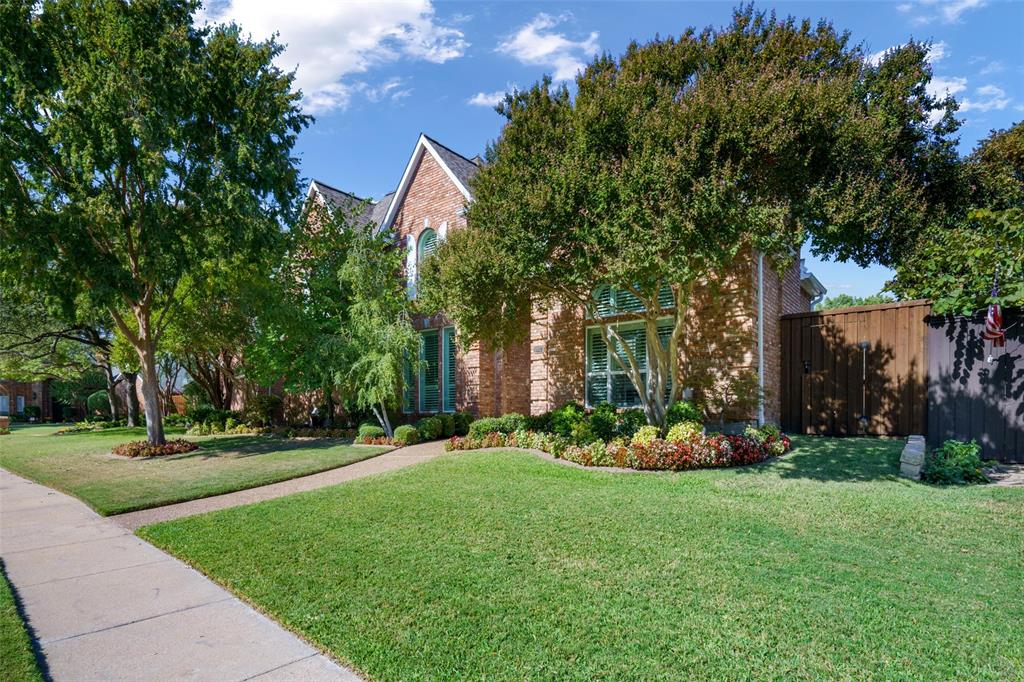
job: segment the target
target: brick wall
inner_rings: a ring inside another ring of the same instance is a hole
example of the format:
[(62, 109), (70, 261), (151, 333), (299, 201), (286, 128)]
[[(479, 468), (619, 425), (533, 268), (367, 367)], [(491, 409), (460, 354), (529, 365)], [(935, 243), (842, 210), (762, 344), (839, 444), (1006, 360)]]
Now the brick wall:
[[(684, 388), (694, 388), (696, 399), (707, 402), (717, 396), (719, 402), (729, 402), (729, 395), (741, 389), (744, 383), (756, 385), (758, 366), (757, 331), (757, 260), (749, 254), (740, 258), (730, 272), (704, 284), (694, 293), (688, 337), (680, 350), (680, 366)], [(582, 403), (584, 399), (585, 323), (582, 310), (556, 305), (547, 308), (535, 307), (530, 329), (530, 413), (539, 414), (571, 401)], [(767, 421), (778, 423), (780, 410), (779, 389), (781, 358), (781, 333), (779, 319), (782, 314), (807, 309), (809, 302), (799, 284), (799, 262), (797, 258), (781, 278), (766, 262), (764, 272), (765, 411)], [(720, 418), (726, 421), (757, 419), (757, 405), (752, 392), (749, 400), (735, 400)]]
[(18, 398), (21, 397), (24, 401), (25, 406), (33, 405), (40, 408), (43, 421), (52, 419), (52, 403), (50, 395), (50, 381), (22, 382), (0, 379), (0, 395), (7, 396), (9, 403), (8, 415), (18, 414)]

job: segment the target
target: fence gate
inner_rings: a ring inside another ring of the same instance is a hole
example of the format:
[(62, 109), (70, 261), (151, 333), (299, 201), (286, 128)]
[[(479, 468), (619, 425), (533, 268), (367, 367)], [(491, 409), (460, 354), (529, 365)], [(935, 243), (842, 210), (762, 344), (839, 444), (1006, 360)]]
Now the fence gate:
[(832, 435), (904, 435), (925, 433), (927, 404), (928, 338), (926, 319), (932, 310), (927, 300), (905, 302), (787, 315), (782, 317), (781, 421), (784, 429), (796, 433)]

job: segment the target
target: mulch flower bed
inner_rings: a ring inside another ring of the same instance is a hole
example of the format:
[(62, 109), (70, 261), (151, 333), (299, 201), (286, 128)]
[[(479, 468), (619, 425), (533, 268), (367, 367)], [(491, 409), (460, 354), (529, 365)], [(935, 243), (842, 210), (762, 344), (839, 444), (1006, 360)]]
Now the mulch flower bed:
[(175, 439), (160, 445), (155, 445), (143, 440), (124, 443), (113, 448), (112, 453), (116, 455), (131, 458), (142, 458), (168, 456), (190, 452), (200, 449), (197, 444), (183, 439)]

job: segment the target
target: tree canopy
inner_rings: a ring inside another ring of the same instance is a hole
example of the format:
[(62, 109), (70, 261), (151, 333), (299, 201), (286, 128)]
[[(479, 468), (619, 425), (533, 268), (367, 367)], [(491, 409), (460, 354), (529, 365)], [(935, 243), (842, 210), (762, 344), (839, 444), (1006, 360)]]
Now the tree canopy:
[[(935, 312), (972, 314), (992, 302), (1017, 306), (1024, 305), (1024, 123), (1017, 123), (1008, 130), (992, 132), (962, 164), (962, 210), (945, 221), (931, 223), (910, 241), (903, 259), (897, 264), (895, 277), (888, 287), (904, 298), (930, 298)], [(997, 276), (999, 281), (999, 296), (990, 296)]]
[(823, 310), (889, 303), (895, 301), (894, 297), (883, 292), (864, 296), (856, 296), (843, 293), (832, 296), (826, 298), (816, 306), (816, 310)]
[(272, 40), (256, 43), (244, 38), (236, 26), (196, 27), (192, 18), (200, 3), (194, 0), (105, 0), (98, 2), (13, 0), (0, 5), (0, 282), (30, 281), (37, 290), (74, 306), (84, 302), (108, 312), (113, 327), (138, 353), (150, 441), (163, 442), (156, 363), (161, 337), (176, 312), (182, 278), (212, 257), (245, 259), (279, 239), (283, 222), (293, 217), (298, 198), (297, 171), (291, 152), (297, 134), (310, 120), (300, 112), (291, 77), (271, 64), (282, 48)]
[[(694, 290), (700, 283), (726, 275), (744, 254), (761, 253), (769, 264), (784, 267), (809, 234), (818, 253), (864, 261), (891, 259), (900, 236), (913, 233), (944, 208), (931, 198), (930, 177), (942, 182), (956, 154), (949, 136), (956, 128), (953, 100), (938, 101), (926, 93), (930, 72), (925, 44), (910, 42), (877, 65), (868, 64), (861, 48), (827, 23), (781, 19), (746, 7), (735, 13), (731, 25), (630, 46), (620, 59), (601, 55), (576, 78), (576, 95), (547, 79), (509, 96), (497, 107), (508, 121), (475, 179), (465, 230), (454, 230), (422, 273), (428, 303), (449, 313), (466, 343), (479, 340), (494, 346), (522, 338), (531, 305), (556, 302), (582, 307), (601, 329), (614, 360), (630, 376), (650, 423), (664, 425), (667, 408), (680, 398), (679, 348), (686, 343)], [(620, 310), (608, 310), (594, 292), (600, 283), (632, 294), (646, 329), (646, 349), (621, 338), (613, 322)], [(659, 319), (671, 318), (671, 332), (659, 336)]]

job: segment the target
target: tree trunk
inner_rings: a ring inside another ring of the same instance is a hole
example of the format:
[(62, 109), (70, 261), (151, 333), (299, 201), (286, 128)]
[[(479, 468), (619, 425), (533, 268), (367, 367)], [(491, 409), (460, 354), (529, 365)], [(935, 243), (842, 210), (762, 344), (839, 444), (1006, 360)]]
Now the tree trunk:
[(119, 404), (116, 393), (116, 382), (113, 375), (113, 370), (111, 366), (108, 362), (104, 362), (101, 366), (106, 380), (106, 390), (110, 409), (111, 419), (115, 421), (119, 419), (120, 415)]
[(332, 428), (333, 424), (334, 402), (332, 392), (329, 388), (324, 392), (326, 413), (324, 416), (324, 420), (323, 424), (324, 428)]
[(127, 400), (127, 427), (137, 427), (140, 423), (139, 404), (137, 392), (137, 373), (133, 372), (123, 372), (127, 390), (126, 394)]
[(159, 384), (156, 366), (156, 355), (153, 342), (143, 338), (141, 347), (136, 349), (140, 360), (142, 380), (142, 389), (146, 419), (147, 439), (150, 444), (165, 444), (165, 437), (159, 397)]
[(378, 419), (378, 420), (385, 432), (386, 437), (389, 439), (393, 438), (393, 431), (387, 413), (387, 409), (382, 401), (378, 407), (374, 407), (373, 410)]

